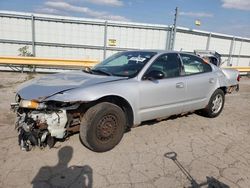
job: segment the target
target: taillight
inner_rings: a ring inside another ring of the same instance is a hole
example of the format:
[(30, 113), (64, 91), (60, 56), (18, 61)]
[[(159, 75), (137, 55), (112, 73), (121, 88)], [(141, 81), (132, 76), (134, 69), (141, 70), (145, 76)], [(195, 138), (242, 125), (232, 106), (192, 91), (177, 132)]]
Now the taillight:
[(240, 79), (240, 75), (238, 75), (237, 80), (239, 83)]

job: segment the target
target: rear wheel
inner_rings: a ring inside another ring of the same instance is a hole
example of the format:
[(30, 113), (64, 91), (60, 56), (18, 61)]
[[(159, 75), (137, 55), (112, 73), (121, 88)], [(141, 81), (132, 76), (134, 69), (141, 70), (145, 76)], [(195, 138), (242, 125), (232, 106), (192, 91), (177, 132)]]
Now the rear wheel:
[(202, 110), (202, 114), (207, 117), (213, 118), (218, 116), (221, 112), (223, 110), (225, 98), (224, 93), (221, 89), (217, 89), (213, 94), (211, 97), (207, 107), (206, 108)]
[(96, 105), (87, 110), (81, 122), (80, 131), (80, 138), (83, 144), (90, 149), (94, 151), (100, 152), (104, 152), (110, 150), (118, 144), (122, 138), (124, 133), (126, 122), (125, 115), (121, 108), (114, 104), (106, 102), (104, 102)]

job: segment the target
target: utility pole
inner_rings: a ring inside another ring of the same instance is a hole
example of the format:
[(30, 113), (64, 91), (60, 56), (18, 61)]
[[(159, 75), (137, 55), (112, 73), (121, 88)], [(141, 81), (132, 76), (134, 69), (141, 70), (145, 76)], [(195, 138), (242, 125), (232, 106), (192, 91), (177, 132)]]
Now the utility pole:
[(177, 22), (178, 12), (178, 7), (176, 7), (175, 12), (174, 23), (171, 29), (170, 42), (170, 50), (174, 50), (175, 43), (176, 33)]

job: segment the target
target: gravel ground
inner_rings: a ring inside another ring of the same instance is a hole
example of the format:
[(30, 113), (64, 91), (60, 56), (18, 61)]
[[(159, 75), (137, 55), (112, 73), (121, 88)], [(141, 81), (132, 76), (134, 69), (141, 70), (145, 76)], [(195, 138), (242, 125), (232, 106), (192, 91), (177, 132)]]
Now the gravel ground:
[(41, 150), (37, 148), (29, 152), (25, 152), (21, 151), (17, 143), (17, 133), (14, 128), (15, 114), (11, 112), (9, 104), (14, 101), (15, 91), (21, 82), (41, 75), (30, 75), (18, 73), (4, 72), (0, 72), (0, 77), (1, 81), (0, 86), (0, 163), (0, 187), (88, 187), (143, 187), (187, 187), (191, 185), (186, 177), (172, 160), (164, 157), (164, 153), (169, 152), (176, 152), (178, 160), (185, 169), (191, 174), (195, 181), (199, 183), (206, 182), (206, 177), (213, 177), (214, 179), (231, 187), (240, 187), (245, 188), (250, 186), (250, 79), (243, 78), (240, 83), (240, 92), (226, 96), (226, 101), (224, 110), (220, 116), (214, 119), (210, 119), (202, 117), (196, 114), (192, 114), (172, 119), (156, 122), (150, 122), (136, 128), (125, 134), (120, 144), (116, 146), (113, 150), (103, 153), (95, 153), (87, 149), (80, 143), (78, 134), (71, 136), (66, 142), (58, 142), (54, 148)]

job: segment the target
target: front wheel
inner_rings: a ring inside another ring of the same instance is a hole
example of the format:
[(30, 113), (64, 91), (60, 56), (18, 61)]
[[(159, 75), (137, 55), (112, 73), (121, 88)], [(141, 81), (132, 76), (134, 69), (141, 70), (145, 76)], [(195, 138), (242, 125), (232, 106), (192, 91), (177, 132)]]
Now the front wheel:
[(80, 131), (80, 138), (83, 144), (90, 149), (97, 152), (104, 152), (110, 150), (118, 144), (122, 138), (124, 133), (126, 122), (125, 115), (121, 108), (114, 104), (106, 102), (102, 102), (88, 109), (83, 118), (81, 122)]
[(207, 117), (213, 118), (218, 116), (221, 112), (222, 111), (224, 106), (225, 98), (224, 92), (220, 89), (217, 89), (213, 94), (211, 97), (209, 102), (206, 108), (202, 110), (202, 113)]

